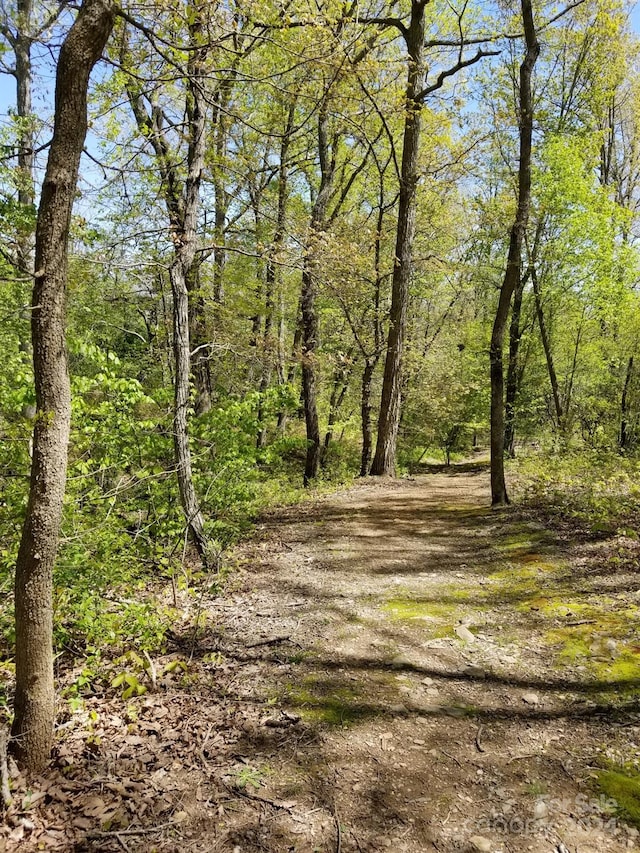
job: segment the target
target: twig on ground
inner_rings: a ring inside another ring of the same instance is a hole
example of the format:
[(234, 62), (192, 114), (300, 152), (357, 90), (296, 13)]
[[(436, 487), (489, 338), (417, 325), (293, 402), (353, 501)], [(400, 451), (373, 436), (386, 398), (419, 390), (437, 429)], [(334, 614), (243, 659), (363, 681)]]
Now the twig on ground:
[(117, 833), (116, 834), (116, 838), (125, 853), (130, 853), (130, 851), (126, 843), (122, 837)]
[(281, 810), (291, 812), (292, 808), (291, 806), (256, 795), (250, 793), (242, 788), (225, 786), (229, 792), (245, 798), (251, 801), (269, 806), (277, 810)]
[(105, 831), (97, 830), (88, 833), (87, 837), (91, 839), (114, 837), (122, 836), (125, 837), (133, 837), (141, 835), (147, 835), (157, 833), (169, 828), (179, 826), (179, 823), (171, 821), (153, 827), (122, 830)]
[(337, 807), (334, 800), (332, 804), (333, 817), (336, 830), (336, 836), (335, 853), (341, 853), (342, 847), (342, 838), (339, 815), (337, 809)]
[(245, 648), (255, 648), (261, 646), (276, 644), (280, 642), (284, 642), (290, 639), (290, 635), (279, 635), (269, 638), (265, 638), (258, 640), (245, 644)]
[(157, 684), (157, 674), (155, 666), (150, 656), (145, 649), (143, 653), (149, 665), (149, 675), (151, 682), (153, 690), (155, 691)]
[(458, 767), (462, 768), (462, 763), (453, 755), (449, 753), (444, 750), (440, 749), (441, 754), (442, 754), (454, 761), (458, 766)]
[(477, 750), (481, 753), (487, 752), (484, 748), (481, 743), (481, 737), (483, 729), (482, 724), (478, 728), (475, 739), (475, 743)]

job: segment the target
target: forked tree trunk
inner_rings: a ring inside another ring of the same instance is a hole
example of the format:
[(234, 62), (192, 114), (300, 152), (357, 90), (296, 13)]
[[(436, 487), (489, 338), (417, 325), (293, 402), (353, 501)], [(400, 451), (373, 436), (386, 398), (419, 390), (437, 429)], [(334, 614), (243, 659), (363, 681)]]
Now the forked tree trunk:
[(520, 68), (519, 109), (520, 138), (519, 143), (518, 199), (515, 219), (511, 230), (506, 270), (499, 297), (490, 345), (491, 413), (491, 490), (492, 506), (509, 504), (504, 471), (505, 408), (504, 402), (503, 344), (511, 299), (520, 279), (522, 248), (529, 213), (531, 190), (531, 161), (533, 121), (532, 75), (540, 50), (534, 23), (531, 0), (520, 0), (527, 51)]
[(29, 498), (16, 567), (15, 596), (16, 635), (16, 687), (13, 732), (16, 753), (20, 761), (31, 770), (39, 770), (47, 763), (52, 748), (55, 713), (52, 642), (52, 584), (65, 487), (71, 406), (65, 337), (65, 295), (68, 259), (67, 242), (80, 161), (87, 130), (87, 93), (90, 73), (101, 55), (114, 23), (111, 0), (85, 0), (60, 50), (56, 82), (54, 129), (41, 196), (36, 229), (35, 276), (32, 304), (32, 335), (37, 412), (35, 425)]

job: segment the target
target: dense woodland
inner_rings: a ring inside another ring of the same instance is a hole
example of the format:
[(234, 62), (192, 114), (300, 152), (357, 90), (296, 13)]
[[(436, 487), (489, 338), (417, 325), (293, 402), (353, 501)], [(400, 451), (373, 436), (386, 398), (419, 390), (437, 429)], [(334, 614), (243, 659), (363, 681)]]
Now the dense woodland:
[[(402, 0), (390, 3), (157, 0), (138, 2), (18, 0), (2, 4), (0, 65), (13, 101), (3, 125), (0, 167), (0, 365), (0, 575), (3, 589), (2, 650), (7, 674), (17, 667), (14, 732), (20, 757), (32, 767), (42, 766), (50, 752), (53, 709), (51, 643), (60, 659), (84, 659), (92, 672), (115, 651), (157, 649), (173, 615), (153, 597), (153, 584), (182, 583), (186, 573), (224, 569), (223, 551), (243, 534), (262, 507), (301, 499), (303, 487), (326, 488), (359, 475), (400, 475), (434, 459), (448, 462), (490, 448), (493, 504), (508, 503), (502, 461), (525, 471), (530, 496), (571, 493), (577, 513), (590, 506), (593, 525), (615, 524), (622, 498), (634, 509), (639, 499), (635, 462), (640, 435), (640, 305), (637, 288), (640, 185), (640, 52), (625, 3), (615, 0), (557, 3)], [(15, 576), (16, 619), (10, 604)]]

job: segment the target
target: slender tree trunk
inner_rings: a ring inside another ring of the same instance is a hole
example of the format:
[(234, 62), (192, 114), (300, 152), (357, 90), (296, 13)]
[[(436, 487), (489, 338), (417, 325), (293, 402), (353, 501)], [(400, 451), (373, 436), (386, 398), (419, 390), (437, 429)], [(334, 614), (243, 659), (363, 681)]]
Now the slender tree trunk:
[(200, 416), (211, 410), (213, 391), (212, 379), (210, 366), (211, 362), (211, 356), (206, 318), (206, 308), (205, 299), (201, 289), (200, 270), (200, 261), (196, 258), (187, 273), (186, 281), (189, 303), (189, 315), (190, 345), (193, 353), (192, 360), (192, 368), (196, 397), (194, 406), (196, 415)]
[(317, 250), (316, 243), (326, 225), (327, 210), (332, 188), (335, 169), (334, 153), (330, 151), (328, 132), (328, 108), (329, 90), (324, 95), (318, 114), (318, 147), (321, 170), (320, 187), (313, 207), (302, 275), (301, 310), (302, 324), (302, 382), (304, 413), (306, 427), (307, 449), (303, 483), (308, 486), (318, 475), (321, 458), (321, 441), (317, 401), (317, 351), (319, 343), (319, 325), (316, 304), (317, 293), (316, 254)]
[[(302, 329), (302, 296), (299, 301), (296, 316), (296, 322), (293, 340), (291, 350), (291, 355), (287, 372), (286, 379), (287, 384), (291, 385), (295, 380), (297, 365), (300, 359), (303, 332)], [(285, 432), (287, 421), (287, 412), (283, 410), (278, 413), (277, 424), (278, 433), (282, 434)]]
[(621, 401), (621, 422), (619, 440), (619, 448), (623, 451), (627, 450), (630, 444), (630, 438), (629, 425), (628, 421), (630, 408), (629, 403), (629, 391), (633, 374), (634, 364), (634, 357), (630, 355), (627, 366)]
[(511, 458), (515, 457), (515, 418), (519, 375), (518, 362), (520, 343), (522, 334), (521, 323), (521, 314), (524, 289), (527, 276), (521, 278), (519, 283), (514, 292), (510, 327), (509, 344), (509, 359), (507, 372), (505, 410), (505, 450)]
[(362, 446), (361, 455), (360, 476), (363, 477), (368, 474), (371, 460), (372, 448), (372, 440), (371, 417), (372, 410), (371, 399), (372, 381), (373, 375), (378, 359), (376, 358), (367, 358), (365, 364), (362, 376), (361, 389), (361, 414)]
[(289, 150), (294, 124), (297, 99), (294, 98), (289, 105), (284, 135), (281, 140), (277, 214), (274, 232), (267, 258), (265, 278), (265, 315), (263, 349), (263, 368), (260, 386), (261, 403), (258, 418), (259, 429), (257, 440), (258, 449), (265, 446), (267, 433), (262, 408), (262, 398), (268, 389), (270, 384), (274, 355), (279, 359), (279, 341), (273, 341), (273, 333), (276, 293), (279, 277), (278, 272), (278, 256), (284, 244), (289, 183), (289, 171), (288, 164)]
[(87, 91), (91, 71), (101, 55), (114, 23), (111, 0), (85, 0), (60, 50), (56, 82), (54, 129), (40, 201), (36, 230), (35, 277), (32, 304), (32, 336), (37, 410), (29, 498), (16, 567), (15, 596), (16, 642), (16, 685), (13, 732), (17, 756), (31, 770), (40, 770), (47, 762), (52, 748), (55, 713), (52, 642), (52, 583), (65, 488), (71, 405), (65, 338), (65, 295), (67, 271), (67, 241), (80, 161), (87, 130)]
[(561, 433), (564, 429), (564, 415), (557, 376), (554, 363), (552, 350), (543, 309), (538, 278), (536, 268), (531, 266), (531, 276), (533, 287), (536, 310), (541, 337), (553, 396), (557, 427)]
[(411, 8), (411, 19), (405, 35), (409, 59), (409, 67), (405, 100), (405, 119), (395, 254), (388, 336), (376, 449), (370, 474), (395, 476), (395, 462), (401, 402), (402, 364), (412, 263), (412, 247), (415, 234), (416, 194), (418, 175), (418, 159), (421, 131), (422, 92), (425, 84), (424, 48), (425, 34), (425, 3), (412, 1)]
[(565, 385), (564, 404), (564, 429), (567, 430), (569, 419), (569, 414), (572, 401), (573, 389), (578, 360), (579, 349), (582, 339), (584, 328), (584, 324), (586, 313), (586, 305), (583, 309), (581, 320), (577, 331), (574, 348), (572, 363)]
[(330, 399), (328, 421), (321, 456), (321, 467), (324, 467), (328, 458), (328, 450), (333, 439), (334, 429), (338, 416), (348, 390), (350, 377), (353, 369), (354, 346), (351, 346), (346, 357), (346, 364), (336, 369)]
[(204, 522), (193, 482), (191, 453), (189, 444), (188, 413), (190, 398), (190, 375), (191, 371), (189, 321), (189, 296), (186, 284), (185, 264), (178, 256), (170, 268), (170, 276), (173, 300), (173, 342), (175, 369), (173, 435), (177, 477), (183, 511), (195, 545), (202, 560), (206, 565), (207, 559), (207, 544), (204, 532)]
[(214, 219), (213, 288), (214, 301), (218, 307), (224, 305), (224, 272), (226, 264), (226, 223), (230, 200), (229, 194), (226, 188), (224, 178), (226, 171), (226, 165), (229, 121), (228, 114), (235, 75), (232, 71), (232, 77), (222, 81), (218, 90), (216, 98), (216, 107), (213, 119), (215, 160), (212, 170), (214, 193)]
[[(18, 0), (17, 5), (18, 21), (14, 45), (16, 89), (16, 114), (20, 121), (18, 147), (18, 203), (25, 213), (32, 211), (34, 204), (34, 131), (32, 123), (32, 68), (31, 57), (32, 39), (30, 31), (32, 12), (32, 0)], [(22, 229), (18, 236), (17, 259), (20, 271), (30, 276), (34, 272), (33, 241), (32, 227), (20, 225)], [(24, 216), (23, 221), (29, 222), (29, 216)]]
[(504, 472), (504, 448), (505, 426), (503, 356), (503, 344), (511, 299), (520, 279), (522, 248), (529, 213), (531, 189), (531, 162), (533, 122), (532, 75), (540, 50), (534, 23), (531, 0), (521, 0), (522, 15), (527, 51), (520, 68), (519, 107), (520, 139), (519, 146), (518, 198), (516, 216), (511, 230), (506, 270), (499, 297), (490, 345), (491, 409), (491, 485), (492, 505), (503, 505), (509, 503)]
[(302, 280), (302, 382), (304, 411), (306, 430), (307, 448), (304, 475), (305, 487), (318, 476), (320, 462), (320, 432), (317, 402), (317, 378), (316, 353), (318, 346), (318, 321), (316, 309), (316, 284), (311, 268), (312, 261), (309, 257), (305, 262)]
[[(188, 415), (191, 375), (191, 346), (190, 313), (197, 303), (189, 298), (189, 284), (197, 282), (197, 227), (201, 204), (200, 190), (206, 150), (205, 63), (208, 48), (202, 19), (202, 8), (195, 1), (190, 6), (190, 21), (189, 25), (190, 47), (185, 74), (186, 94), (185, 110), (188, 141), (186, 156), (187, 175), (182, 188), (175, 157), (164, 130), (165, 118), (159, 107), (148, 113), (137, 79), (130, 77), (127, 81), (127, 94), (139, 130), (152, 146), (159, 172), (174, 245), (174, 259), (169, 271), (173, 301), (173, 346), (175, 366), (174, 389), (174, 451), (179, 492), (187, 527), (204, 565), (208, 564), (209, 546), (204, 533), (204, 523), (193, 481), (188, 426)], [(121, 64), (124, 69), (131, 64), (125, 32), (121, 49)]]
[(198, 216), (200, 212), (200, 190), (206, 146), (204, 90), (206, 46), (200, 46), (205, 38), (200, 9), (194, 6), (190, 32), (191, 50), (188, 62), (186, 111), (189, 136), (187, 156), (187, 173), (184, 190), (181, 227), (174, 242), (175, 259), (170, 269), (170, 274), (174, 306), (174, 354), (176, 366), (174, 397), (174, 443), (179, 490), (186, 523), (204, 565), (208, 564), (208, 545), (204, 531), (204, 523), (193, 481), (188, 428), (188, 413), (190, 390), (191, 358), (189, 311), (188, 275), (196, 262)]

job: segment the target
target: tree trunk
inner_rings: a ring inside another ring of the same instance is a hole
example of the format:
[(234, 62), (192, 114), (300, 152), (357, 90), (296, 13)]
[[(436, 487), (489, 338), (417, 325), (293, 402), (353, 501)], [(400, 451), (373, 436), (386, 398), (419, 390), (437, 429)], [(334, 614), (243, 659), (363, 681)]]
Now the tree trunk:
[(416, 192), (418, 177), (418, 159), (421, 129), (421, 95), (425, 82), (424, 52), (425, 28), (425, 3), (412, 1), (411, 8), (411, 19), (405, 35), (409, 58), (409, 67), (405, 100), (405, 119), (395, 254), (388, 336), (376, 449), (370, 474), (395, 476), (395, 462), (401, 402), (402, 366), (412, 262), (412, 247), (415, 234)]
[[(299, 301), (296, 316), (296, 322), (291, 350), (291, 355), (287, 372), (286, 381), (290, 386), (295, 380), (297, 364), (299, 360), (302, 340), (302, 296)], [(287, 422), (287, 412), (283, 410), (278, 413), (277, 422), (277, 429), (280, 434), (284, 434)]]
[(371, 399), (371, 390), (373, 374), (378, 361), (377, 357), (373, 359), (367, 358), (362, 375), (361, 392), (361, 413), (362, 447), (361, 455), (360, 476), (365, 477), (368, 473), (371, 460), (372, 446), (371, 414), (372, 410)]
[(505, 416), (505, 450), (511, 458), (515, 457), (515, 414), (518, 391), (518, 381), (519, 377), (518, 362), (520, 343), (522, 334), (521, 323), (521, 312), (524, 288), (526, 281), (526, 276), (521, 278), (514, 294), (510, 326), (509, 345), (509, 358), (506, 385)]
[(321, 457), (321, 467), (324, 468), (328, 458), (328, 451), (333, 438), (335, 424), (349, 387), (349, 382), (353, 367), (354, 347), (351, 346), (346, 356), (345, 364), (337, 367), (334, 373), (334, 378), (331, 396), (330, 396), (328, 420)]
[(629, 391), (633, 374), (634, 361), (634, 357), (631, 355), (628, 361), (621, 401), (621, 421), (619, 441), (619, 447), (621, 451), (627, 450), (630, 444), (630, 438), (628, 418), (630, 409), (629, 402)]
[[(274, 354), (279, 357), (279, 347), (273, 339), (273, 324), (275, 310), (276, 288), (279, 280), (278, 269), (278, 255), (282, 248), (285, 236), (289, 173), (288, 164), (289, 150), (294, 123), (297, 99), (293, 98), (289, 106), (285, 131), (281, 141), (277, 214), (274, 232), (267, 258), (265, 278), (265, 316), (263, 346), (263, 368), (260, 386), (260, 406), (258, 416), (259, 429), (257, 439), (257, 448), (263, 448), (266, 443), (266, 427), (264, 423), (263, 404), (262, 399), (270, 385)], [(274, 353), (275, 348), (278, 352)]]
[[(31, 56), (32, 40), (30, 29), (32, 14), (32, 0), (18, 0), (17, 5), (18, 21), (14, 45), (16, 89), (16, 113), (20, 121), (18, 147), (18, 202), (24, 213), (31, 211), (34, 205), (34, 134), (32, 122), (32, 71)], [(23, 230), (18, 234), (17, 249), (18, 266), (21, 272), (31, 276), (34, 270), (33, 245), (33, 233), (30, 227), (21, 226)], [(23, 220), (30, 221), (27, 215)]]
[(335, 164), (328, 140), (328, 106), (329, 90), (324, 93), (318, 115), (318, 148), (321, 170), (320, 186), (313, 207), (302, 275), (301, 310), (302, 324), (302, 385), (307, 447), (304, 475), (305, 487), (318, 476), (321, 457), (321, 442), (317, 402), (317, 352), (319, 341), (319, 325), (316, 306), (317, 289), (316, 260), (316, 242), (326, 225), (327, 210), (333, 183)]
[(551, 345), (544, 315), (536, 269), (532, 266), (531, 271), (531, 277), (533, 286), (537, 317), (551, 386), (558, 430), (562, 432), (564, 428), (564, 414), (554, 362)]
[(519, 107), (520, 138), (519, 143), (518, 197), (516, 216), (511, 230), (506, 270), (499, 297), (490, 345), (491, 409), (491, 486), (492, 506), (509, 504), (504, 473), (504, 448), (505, 426), (503, 354), (504, 337), (511, 299), (520, 279), (522, 247), (528, 219), (531, 190), (531, 160), (533, 123), (532, 75), (540, 50), (534, 23), (531, 0), (521, 0), (522, 15), (527, 51), (520, 68)]
[(304, 473), (304, 485), (307, 486), (317, 477), (320, 463), (320, 434), (317, 399), (316, 379), (317, 375), (316, 362), (316, 352), (318, 345), (318, 321), (315, 303), (316, 297), (316, 284), (311, 268), (312, 259), (306, 258), (302, 279), (302, 382), (304, 411), (306, 430), (307, 448)]
[(188, 272), (186, 280), (189, 302), (189, 315), (190, 345), (193, 351), (192, 360), (193, 377), (196, 394), (194, 407), (196, 415), (203, 415), (211, 410), (213, 391), (210, 365), (211, 354), (207, 329), (205, 301), (201, 288), (200, 271), (200, 262), (196, 258)]
[(188, 428), (188, 411), (190, 399), (190, 371), (189, 298), (183, 261), (178, 256), (170, 268), (170, 276), (173, 300), (173, 343), (175, 367), (173, 435), (177, 477), (181, 502), (187, 525), (197, 550), (204, 564), (207, 564), (207, 545), (204, 530), (204, 522), (193, 483), (191, 455)]
[(186, 109), (188, 133), (187, 170), (183, 198), (181, 227), (174, 239), (175, 259), (170, 269), (170, 275), (174, 305), (175, 406), (174, 415), (174, 443), (179, 491), (188, 529), (204, 565), (208, 565), (208, 545), (204, 532), (204, 523), (193, 481), (191, 455), (188, 431), (188, 413), (190, 390), (191, 356), (190, 342), (188, 276), (196, 261), (198, 216), (200, 212), (200, 188), (206, 149), (204, 90), (206, 46), (201, 43), (206, 40), (199, 8), (194, 8), (194, 14), (189, 26), (192, 49), (188, 60)]
[(76, 191), (80, 159), (87, 131), (87, 92), (90, 73), (101, 55), (114, 23), (111, 0), (85, 0), (60, 50), (56, 82), (54, 129), (41, 196), (36, 229), (35, 276), (32, 304), (32, 335), (37, 413), (34, 432), (33, 455), (28, 506), (16, 566), (15, 595), (16, 641), (16, 687), (13, 732), (17, 757), (31, 770), (40, 770), (47, 762), (52, 748), (55, 713), (52, 642), (52, 584), (65, 487), (71, 406), (65, 338), (65, 297), (68, 257), (67, 246), (72, 207)]
[[(192, 477), (192, 463), (188, 430), (188, 415), (191, 374), (191, 351), (190, 310), (196, 307), (198, 301), (189, 298), (189, 284), (197, 282), (197, 228), (200, 209), (200, 190), (206, 150), (205, 63), (208, 49), (200, 7), (192, 3), (189, 26), (190, 48), (185, 75), (186, 92), (185, 109), (188, 144), (186, 155), (187, 174), (182, 188), (180, 174), (176, 165), (179, 159), (172, 150), (164, 128), (166, 118), (159, 107), (148, 113), (137, 78), (129, 77), (126, 84), (128, 98), (141, 135), (148, 139), (153, 149), (159, 173), (174, 246), (174, 259), (169, 271), (173, 301), (173, 345), (175, 365), (174, 392), (174, 444), (176, 471), (180, 496), (187, 527), (204, 565), (208, 563), (209, 546), (204, 533), (204, 524)], [(132, 64), (125, 32), (121, 49), (121, 64), (124, 69)]]

